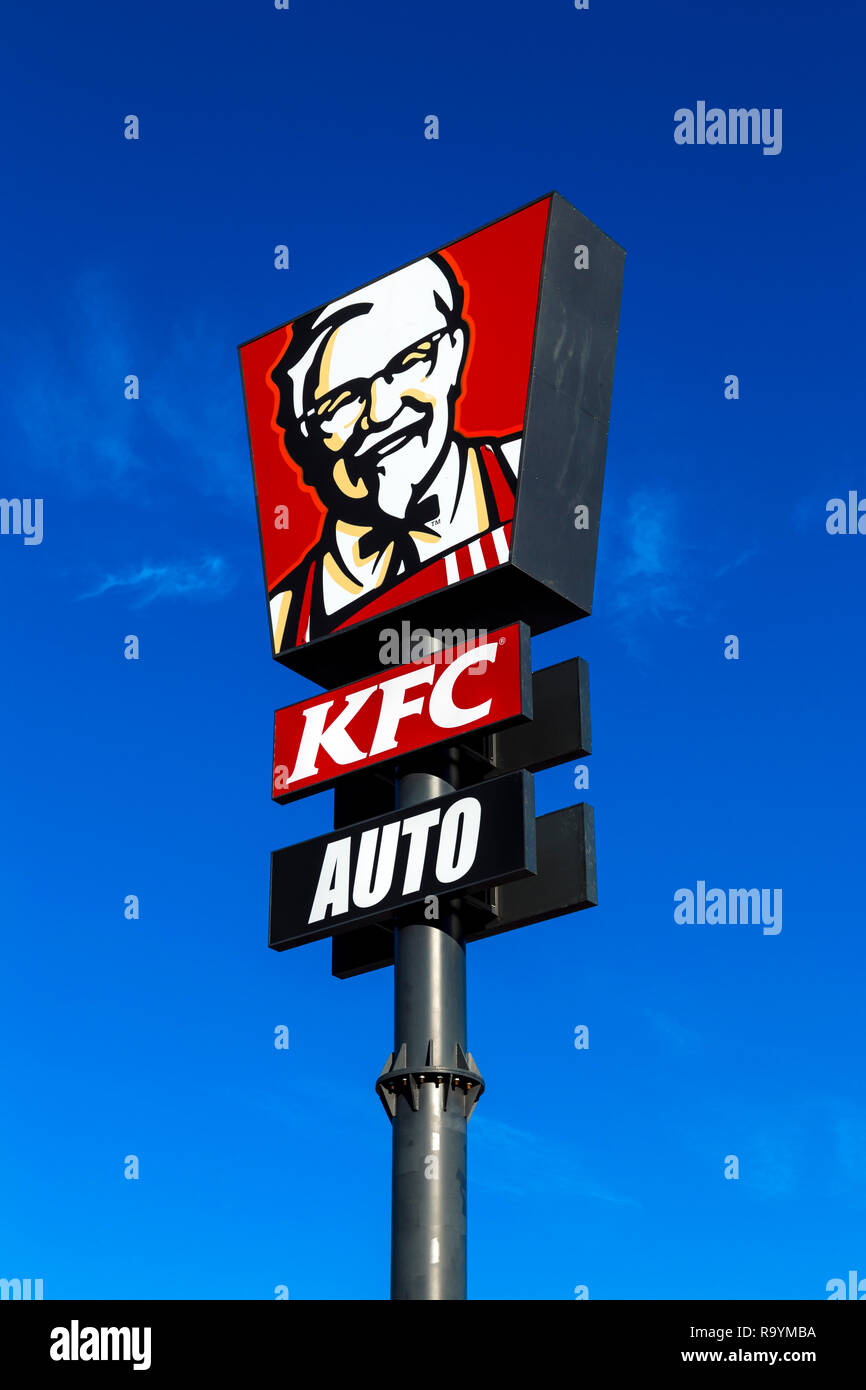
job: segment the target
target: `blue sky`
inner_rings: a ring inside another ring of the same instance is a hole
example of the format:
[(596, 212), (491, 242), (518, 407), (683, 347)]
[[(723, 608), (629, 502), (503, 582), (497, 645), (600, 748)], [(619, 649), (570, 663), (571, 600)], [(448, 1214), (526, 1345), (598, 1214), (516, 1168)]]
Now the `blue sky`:
[[(278, 955), (266, 949), (268, 851), (330, 827), (330, 795), (280, 808), (268, 798), (272, 711), (313, 689), (270, 660), (236, 344), (555, 188), (628, 250), (593, 617), (533, 641), (536, 667), (578, 652), (590, 662), (600, 906), (469, 948), (470, 1045), (488, 1084), (470, 1128), (470, 1297), (568, 1300), (582, 1283), (593, 1298), (824, 1298), (828, 1279), (866, 1270), (866, 1114), (863, 1023), (864, 537), (826, 534), (826, 501), (866, 487), (862, 433), (862, 10), (855, 4), (684, 3), (443, 3), (432, 9), (294, 0), (286, 13), (258, 3), (17, 8), (6, 18), (2, 362), (2, 497), (44, 498), (43, 544), (1, 535), (3, 1100), (0, 1128), (0, 1276), (44, 1278), (45, 1297), (260, 1298), (387, 1298), (390, 1129), (372, 1086), (391, 1046), (391, 972), (334, 981), (328, 943)], [(783, 109), (783, 152), (674, 144), (674, 111), (697, 104)], [(783, 931), (675, 924), (673, 894), (698, 883), (783, 889)], [(536, 779), (540, 812), (573, 801), (572, 771), (563, 766)], [(140, 375), (141, 400), (123, 400), (126, 374)], [(126, 114), (140, 116), (141, 139), (123, 140)], [(291, 270), (273, 269), (277, 243), (290, 246)], [(122, 659), (128, 633), (140, 636), (140, 661)], [(440, 116), (440, 140), (422, 138), (426, 114)], [(140, 896), (140, 920), (124, 920), (125, 895)], [(140, 1180), (123, 1179), (125, 1155), (140, 1157)], [(740, 400), (724, 400), (726, 374), (739, 375)], [(723, 659), (726, 635), (739, 635), (739, 661)], [(289, 1052), (272, 1047), (278, 1024), (290, 1028)], [(590, 1027), (590, 1049), (573, 1048), (577, 1024)], [(740, 1158), (739, 1180), (722, 1176), (729, 1154)]]

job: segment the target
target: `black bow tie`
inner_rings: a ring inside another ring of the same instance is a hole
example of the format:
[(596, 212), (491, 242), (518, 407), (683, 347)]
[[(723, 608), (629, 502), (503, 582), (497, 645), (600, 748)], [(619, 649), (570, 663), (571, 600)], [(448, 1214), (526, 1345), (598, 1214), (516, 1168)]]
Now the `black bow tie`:
[(392, 573), (399, 569), (400, 563), (405, 563), (407, 570), (417, 567), (419, 557), (409, 532), (420, 532), (438, 539), (438, 533), (430, 529), (428, 523), (440, 516), (439, 498), (434, 495), (410, 505), (404, 517), (399, 519), (381, 513), (368, 533), (361, 537), (357, 544), (357, 553), (363, 561), (386, 550), (391, 545), (395, 546), (389, 568)]

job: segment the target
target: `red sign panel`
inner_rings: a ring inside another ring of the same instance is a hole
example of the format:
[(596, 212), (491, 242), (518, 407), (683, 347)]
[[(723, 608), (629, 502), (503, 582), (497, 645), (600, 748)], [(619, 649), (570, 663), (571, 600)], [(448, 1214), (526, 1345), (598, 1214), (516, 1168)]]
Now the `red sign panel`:
[(282, 802), (332, 786), (341, 776), (477, 731), (502, 726), (532, 716), (528, 629), (519, 622), (487, 635), (482, 634), (443, 650), (424, 661), (404, 664), (333, 691), (278, 710), (275, 715), (273, 797)]

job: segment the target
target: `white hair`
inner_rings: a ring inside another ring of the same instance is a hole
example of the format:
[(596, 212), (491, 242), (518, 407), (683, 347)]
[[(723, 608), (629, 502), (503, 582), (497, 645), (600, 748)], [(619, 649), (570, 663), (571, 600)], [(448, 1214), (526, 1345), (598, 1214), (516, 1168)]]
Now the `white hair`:
[(426, 256), (360, 289), (327, 304), (320, 310), (310, 327), (311, 341), (305, 352), (286, 372), (292, 388), (292, 401), (296, 419), (300, 420), (303, 413), (304, 384), (321, 345), (322, 338), (333, 331), (334, 321), (345, 310), (356, 306), (366, 313), (376, 308), (390, 324), (405, 323), (407, 344), (430, 330), (429, 309), (431, 305), (439, 310), (447, 322), (456, 312), (454, 285), (438, 260)]

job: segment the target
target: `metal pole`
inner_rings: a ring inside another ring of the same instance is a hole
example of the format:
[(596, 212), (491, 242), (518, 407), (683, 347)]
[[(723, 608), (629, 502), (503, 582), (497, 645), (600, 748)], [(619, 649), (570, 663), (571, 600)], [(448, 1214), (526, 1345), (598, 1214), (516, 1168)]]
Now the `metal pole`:
[[(376, 1086), (392, 1121), (392, 1222), (391, 1299), (396, 1300), (462, 1300), (466, 1298), (466, 1128), (468, 1116), (484, 1085), (466, 1048), (466, 960), (458, 904), (439, 902), (440, 918), (426, 921), (422, 909), (419, 919), (395, 929), (395, 1046)], [(442, 769), (447, 777), (414, 772), (402, 776), (397, 783), (398, 806), (408, 807), (455, 790), (457, 778), (453, 754)]]

